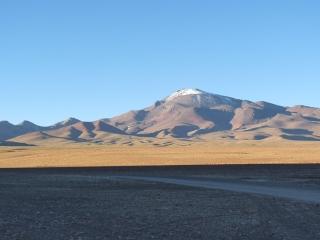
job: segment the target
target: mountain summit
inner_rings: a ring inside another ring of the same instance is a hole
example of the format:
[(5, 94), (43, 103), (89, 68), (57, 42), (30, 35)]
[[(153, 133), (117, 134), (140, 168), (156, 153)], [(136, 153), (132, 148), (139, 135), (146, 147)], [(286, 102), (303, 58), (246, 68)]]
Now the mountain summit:
[(183, 100), (186, 104), (192, 105), (193, 104), (209, 106), (221, 104), (228, 104), (235, 105), (239, 104), (239, 100), (225, 96), (210, 93), (203, 91), (199, 89), (183, 89), (173, 92), (169, 97), (165, 98), (164, 102), (177, 101), (181, 101), (183, 104)]
[(6, 141), (23, 142), (29, 144), (40, 143), (51, 139), (81, 142), (103, 142), (111, 136), (125, 137), (138, 136), (160, 138), (171, 137), (192, 139), (197, 138), (207, 139), (252, 140), (274, 139), (320, 141), (320, 109), (303, 106), (285, 107), (263, 101), (255, 102), (210, 93), (197, 89), (183, 89), (174, 92), (162, 100), (157, 101), (152, 105), (141, 110), (131, 111), (109, 119), (103, 119), (92, 122), (83, 122), (75, 118), (71, 118), (48, 127), (42, 127), (26, 121), (18, 125), (14, 125), (6, 121), (0, 122), (0, 141)]
[(168, 97), (167, 96), (166, 100), (169, 101), (182, 96), (195, 95), (202, 95), (209, 94), (201, 90), (197, 89), (181, 89), (183, 90), (178, 90), (173, 93)]

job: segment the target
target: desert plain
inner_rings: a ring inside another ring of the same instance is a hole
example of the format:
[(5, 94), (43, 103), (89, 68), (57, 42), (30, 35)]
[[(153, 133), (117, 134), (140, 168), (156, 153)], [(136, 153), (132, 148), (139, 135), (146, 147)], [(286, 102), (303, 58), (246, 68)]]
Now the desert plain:
[(236, 164), (305, 164), (320, 163), (320, 142), (278, 141), (187, 141), (173, 139), (169, 140), (164, 140), (136, 139), (129, 142), (114, 144), (106, 144), (102, 145), (94, 144), (55, 144), (24, 147), (0, 147), (0, 168), (36, 168), (59, 167), (101, 167), (124, 166), (191, 165), (213, 165)]

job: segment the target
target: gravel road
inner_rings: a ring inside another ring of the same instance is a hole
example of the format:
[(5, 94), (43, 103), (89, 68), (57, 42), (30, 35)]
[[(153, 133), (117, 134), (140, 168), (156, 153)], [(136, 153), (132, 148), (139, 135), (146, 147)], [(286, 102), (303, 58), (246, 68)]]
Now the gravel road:
[(258, 194), (270, 196), (295, 200), (313, 203), (320, 203), (320, 189), (308, 189), (288, 187), (271, 186), (267, 186), (251, 183), (251, 184), (240, 182), (221, 181), (214, 180), (208, 181), (204, 180), (184, 179), (167, 178), (163, 177), (124, 176), (115, 177), (116, 179), (135, 180), (154, 182), (159, 182), (163, 183), (179, 185), (192, 187), (196, 187), (210, 189), (215, 189), (246, 193)]

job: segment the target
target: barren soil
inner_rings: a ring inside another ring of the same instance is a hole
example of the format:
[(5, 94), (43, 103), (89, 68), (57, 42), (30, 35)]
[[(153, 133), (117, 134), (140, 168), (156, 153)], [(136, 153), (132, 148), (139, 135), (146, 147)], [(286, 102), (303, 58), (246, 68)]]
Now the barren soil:
[(287, 142), (283, 141), (275, 142), (243, 141), (227, 142), (229, 141), (193, 142), (172, 140), (171, 145), (165, 145), (169, 142), (161, 143), (142, 143), (130, 146), (124, 145), (89, 145), (81, 144), (41, 146), (29, 147), (0, 147), (0, 168), (23, 168), (46, 167), (62, 167), (115, 166), (133, 166), (178, 165), (210, 165), (233, 164), (264, 164), (315, 163), (320, 163), (320, 142)]
[(250, 239), (254, 240), (287, 239), (308, 239), (312, 240), (320, 238), (320, 205), (258, 195), (180, 186), (168, 184), (126, 180), (117, 181), (109, 177), (116, 175), (157, 176), (194, 177), (200, 179), (216, 178), (258, 182), (262, 180), (281, 185), (291, 185), (307, 188), (319, 189), (320, 166), (316, 165), (283, 166), (246, 166), (196, 167), (92, 169), (57, 169), (27, 170), (0, 170), (0, 225), (1, 239), (33, 240), (80, 239), (213, 239)]

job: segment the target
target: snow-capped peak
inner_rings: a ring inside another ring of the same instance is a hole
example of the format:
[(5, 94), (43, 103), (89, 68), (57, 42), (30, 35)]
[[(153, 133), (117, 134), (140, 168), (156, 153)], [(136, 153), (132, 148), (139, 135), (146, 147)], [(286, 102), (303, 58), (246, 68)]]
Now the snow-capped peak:
[(167, 96), (166, 101), (169, 101), (181, 96), (192, 95), (198, 95), (205, 94), (205, 92), (201, 90), (197, 89), (181, 89), (183, 90), (179, 90), (175, 92), (168, 97)]
[(225, 96), (222, 95), (209, 93), (198, 89), (194, 89), (190, 88), (191, 89), (185, 89), (179, 90), (171, 94), (171, 95), (164, 99), (165, 102), (169, 102), (173, 100), (179, 100), (180, 97), (187, 96), (192, 96), (193, 100), (193, 102), (197, 102), (202, 105), (215, 105), (220, 104), (235, 105), (239, 104), (239, 100)]

